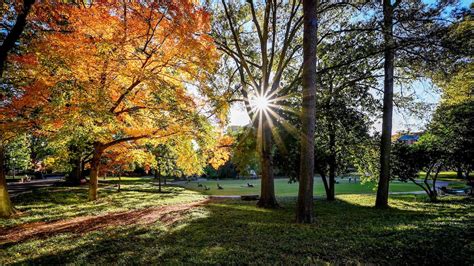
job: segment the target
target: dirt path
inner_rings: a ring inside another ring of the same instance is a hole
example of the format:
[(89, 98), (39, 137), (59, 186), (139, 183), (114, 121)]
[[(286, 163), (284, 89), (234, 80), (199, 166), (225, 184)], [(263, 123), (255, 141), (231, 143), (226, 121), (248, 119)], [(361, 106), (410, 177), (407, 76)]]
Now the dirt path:
[(167, 206), (122, 212), (118, 212), (95, 216), (86, 216), (78, 217), (66, 220), (61, 220), (49, 222), (39, 222), (29, 223), (6, 229), (0, 229), (0, 245), (11, 244), (21, 242), (33, 238), (42, 238), (62, 233), (71, 233), (80, 234), (102, 229), (111, 226), (118, 226), (134, 224), (138, 224), (145, 225), (160, 221), (167, 225), (170, 225), (182, 219), (183, 215), (191, 209), (197, 207), (204, 205), (209, 202), (209, 199), (199, 201), (190, 203)]

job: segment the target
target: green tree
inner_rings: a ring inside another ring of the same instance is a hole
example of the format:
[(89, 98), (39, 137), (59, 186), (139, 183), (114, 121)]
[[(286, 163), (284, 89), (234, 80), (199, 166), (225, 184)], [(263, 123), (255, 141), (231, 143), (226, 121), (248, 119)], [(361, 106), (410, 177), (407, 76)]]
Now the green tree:
[[(272, 115), (275, 113), (272, 106), (278, 104), (278, 99), (286, 94), (282, 91), (294, 85), (294, 81), (298, 79), (302, 67), (301, 62), (297, 58), (301, 53), (301, 39), (299, 35), (302, 27), (301, 0), (293, 1), (248, 1), (247, 3), (222, 1), (222, 6), (217, 7), (213, 28), (215, 41), (219, 49), (230, 59), (227, 63), (233, 66), (240, 82), (236, 89), (244, 102), (247, 111), (252, 120), (252, 125), (257, 131), (258, 147), (262, 177), (261, 196), (257, 205), (266, 208), (273, 208), (278, 206), (275, 196), (274, 183), (273, 156), (275, 140), (272, 135), (272, 128), (278, 119)], [(259, 108), (251, 102), (264, 101), (273, 104), (264, 108)], [(293, 67), (298, 70), (295, 76), (284, 75)]]
[[(402, 143), (397, 143), (393, 146), (392, 155), (392, 162), (393, 160), (392, 171), (393, 177), (405, 181), (410, 181), (422, 188), (433, 202), (437, 200), (437, 194), (436, 181), (441, 170), (449, 164), (448, 152), (443, 144), (443, 140), (434, 135), (427, 133), (421, 137), (419, 141), (413, 145), (409, 145)], [(426, 173), (421, 183), (417, 180), (420, 171), (425, 171)]]
[(420, 69), (421, 64), (425, 67), (435, 65), (437, 61), (444, 57), (444, 53), (439, 53), (438, 50), (446, 50), (446, 45), (441, 37), (451, 25), (445, 18), (446, 12), (454, 7), (456, 3), (451, 1), (441, 1), (431, 4), (421, 1), (385, 0), (380, 3), (370, 1), (363, 10), (372, 12), (373, 16), (366, 16), (361, 20), (357, 20), (355, 27), (363, 31), (373, 31), (377, 33), (374, 40), (378, 47), (365, 55), (383, 59), (383, 107), (380, 149), (380, 170), (376, 201), (375, 205), (379, 208), (384, 208), (388, 206), (388, 196), (390, 176), (390, 158), (394, 97), (395, 93), (393, 85), (397, 83), (401, 85), (412, 82), (422, 77)]
[(303, 23), (304, 27), (303, 34), (303, 59), (302, 82), (303, 91), (302, 92), (302, 105), (301, 122), (302, 126), (300, 171), (298, 196), (296, 212), (296, 222), (301, 223), (312, 223), (314, 219), (313, 191), (314, 175), (314, 137), (316, 117), (315, 118), (316, 104), (316, 87), (317, 83), (316, 70), (316, 65), (317, 59), (316, 54), (318, 31), (318, 22), (317, 11), (319, 4), (319, 0), (303, 0)]
[(461, 169), (464, 177), (472, 182), (471, 172), (474, 168), (474, 100), (471, 96), (471, 100), (466, 100), (457, 104), (447, 105), (449, 104), (441, 104), (437, 109), (429, 126), (429, 132), (442, 141), (441, 146), (448, 151), (448, 165), (453, 169)]
[(250, 127), (244, 127), (237, 132), (233, 133), (234, 140), (236, 140), (232, 148), (231, 162), (235, 164), (240, 175), (249, 176), (252, 170), (256, 173), (260, 172), (260, 162), (259, 155), (257, 149), (257, 138), (256, 133), (254, 128)]
[(10, 170), (16, 172), (21, 171), (25, 171), (29, 169), (31, 165), (30, 156), (30, 140), (26, 134), (16, 136), (12, 141), (10, 141), (6, 147), (7, 165)]

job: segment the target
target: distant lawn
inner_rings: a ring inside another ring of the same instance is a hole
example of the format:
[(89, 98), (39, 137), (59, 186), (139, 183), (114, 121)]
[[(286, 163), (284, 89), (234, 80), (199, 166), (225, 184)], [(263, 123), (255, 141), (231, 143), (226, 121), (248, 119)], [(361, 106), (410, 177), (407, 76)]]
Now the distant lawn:
[[(0, 244), (0, 265), (15, 264), (173, 264), (282, 264), (286, 265), (303, 264), (318, 264), (328, 262), (343, 264), (356, 264), (360, 263), (379, 264), (474, 265), (474, 248), (471, 231), (474, 225), (472, 218), (474, 202), (469, 198), (442, 198), (439, 204), (428, 203), (423, 195), (391, 196), (389, 210), (377, 210), (373, 208), (374, 195), (339, 195), (334, 203), (321, 200), (315, 201), (316, 223), (312, 225), (293, 224), (295, 203), (295, 197), (278, 198), (282, 208), (275, 210), (264, 210), (255, 207), (255, 202), (243, 202), (239, 200), (218, 200), (182, 211), (172, 207), (204, 200), (199, 194), (179, 188), (166, 188), (167, 194), (157, 194), (155, 188), (145, 179), (129, 180), (121, 194), (111, 189), (102, 189), (100, 193), (101, 199), (95, 203), (86, 203), (86, 188), (61, 188), (53, 187), (40, 190), (33, 194), (24, 194), (13, 200), (18, 208), (23, 211), (23, 215), (10, 220), (0, 219), (0, 231), (29, 222), (52, 221), (94, 215), (119, 217), (108, 221), (111, 226), (95, 228), (102, 220), (71, 230), (66, 230), (62, 227), (53, 227), (50, 233), (25, 238), (15, 243)], [(160, 206), (170, 206), (170, 212), (162, 216), (159, 221), (147, 224), (136, 223), (131, 214), (148, 221), (146, 210)], [(116, 216), (124, 211), (127, 216)]]
[[(457, 172), (453, 171), (443, 171), (445, 172), (440, 172), (438, 176), (438, 180), (453, 181), (462, 181), (465, 179), (461, 179), (457, 177)], [(425, 172), (420, 172), (419, 175), (420, 178), (424, 178), (426, 174)]]
[[(207, 195), (241, 195), (260, 194), (260, 179), (256, 180), (226, 180), (198, 182), (193, 181), (186, 184), (182, 184), (182, 186), (188, 189), (200, 192)], [(338, 179), (339, 184), (336, 184), (336, 194), (360, 194), (375, 193), (375, 183), (369, 183), (361, 184), (358, 180), (357, 184), (353, 182), (349, 183), (348, 178)], [(282, 179), (275, 179), (275, 188), (277, 196), (296, 196), (298, 189), (298, 183), (288, 183), (288, 179), (284, 178)], [(422, 189), (414, 184), (395, 181), (390, 183), (390, 192), (405, 192), (420, 191)], [(323, 184), (320, 178), (315, 178), (314, 192), (316, 196), (321, 196), (325, 195)], [(198, 183), (210, 187), (210, 190), (205, 191), (202, 187), (198, 187)], [(225, 189), (219, 191), (217, 188), (217, 182)], [(253, 184), (255, 188), (247, 187), (247, 183)]]

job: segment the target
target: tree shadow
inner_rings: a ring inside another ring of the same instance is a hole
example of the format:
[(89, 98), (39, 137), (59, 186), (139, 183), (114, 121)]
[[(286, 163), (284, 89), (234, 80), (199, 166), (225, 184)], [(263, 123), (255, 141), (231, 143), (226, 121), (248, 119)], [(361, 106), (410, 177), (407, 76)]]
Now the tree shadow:
[(105, 212), (123, 212), (123, 211), (157, 207), (161, 204), (171, 204), (182, 201), (186, 202), (186, 197), (188, 202), (198, 198), (197, 193), (189, 197), (184, 189), (176, 188), (164, 188), (163, 193), (159, 193), (155, 188), (143, 186), (126, 186), (120, 193), (115, 190), (99, 189), (99, 199), (93, 202), (88, 201), (88, 187), (52, 187), (40, 189), (31, 193), (25, 194), (20, 197), (13, 198), (13, 203), (20, 212), (20, 214), (10, 219), (0, 219), (0, 229), (8, 228), (26, 223), (37, 222), (47, 222), (64, 219), (68, 219), (80, 216), (99, 215)]
[(117, 263), (214, 264), (318, 264), (325, 262), (350, 264), (357, 263), (410, 264), (448, 264), (467, 265), (473, 262), (470, 253), (470, 244), (472, 247), (472, 236), (468, 235), (468, 229), (472, 224), (468, 216), (470, 208), (462, 210), (464, 216), (450, 216), (454, 207), (451, 203), (437, 205), (437, 212), (430, 208), (419, 207), (406, 209), (396, 201), (395, 207), (385, 210), (377, 210), (370, 206), (364, 206), (340, 199), (333, 202), (315, 201), (316, 223), (309, 225), (294, 224), (294, 198), (280, 199), (283, 208), (275, 210), (258, 209), (252, 203), (235, 200), (219, 200), (193, 210), (187, 217), (169, 227), (164, 227), (159, 223), (146, 226), (137, 225), (121, 226), (84, 235), (68, 235), (62, 240), (53, 239), (45, 245), (52, 245), (58, 241), (66, 243), (81, 243), (54, 253), (46, 252), (28, 260), (20, 261), (35, 264), (78, 263)]

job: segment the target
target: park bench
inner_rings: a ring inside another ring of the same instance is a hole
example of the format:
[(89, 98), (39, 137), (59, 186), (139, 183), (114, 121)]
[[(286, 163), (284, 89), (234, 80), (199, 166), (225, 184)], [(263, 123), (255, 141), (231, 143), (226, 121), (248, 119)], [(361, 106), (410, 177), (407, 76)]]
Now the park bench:
[(449, 189), (445, 187), (441, 187), (440, 190), (443, 193), (453, 195), (457, 195), (468, 194), (470, 190), (470, 188), (458, 189)]

